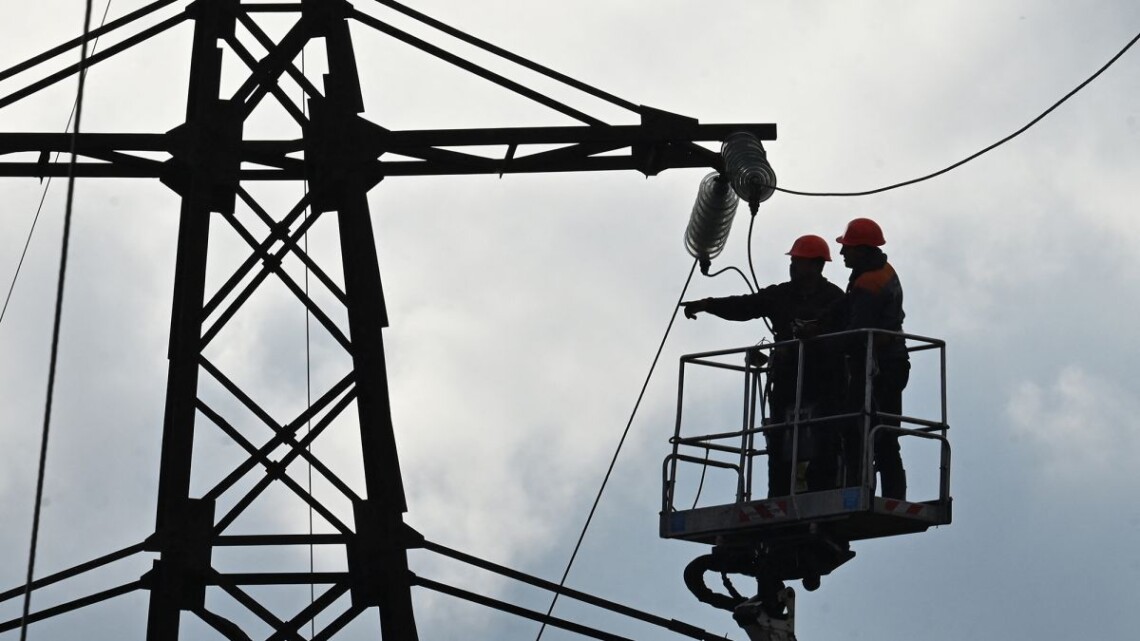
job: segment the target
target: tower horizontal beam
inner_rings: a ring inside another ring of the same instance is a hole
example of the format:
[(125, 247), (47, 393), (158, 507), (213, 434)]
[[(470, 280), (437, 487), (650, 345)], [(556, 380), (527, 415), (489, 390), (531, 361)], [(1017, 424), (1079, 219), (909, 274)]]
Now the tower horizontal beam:
[[(720, 154), (693, 143), (718, 141), (737, 131), (749, 131), (762, 140), (774, 140), (777, 128), (772, 124), (694, 124), (683, 121), (648, 125), (541, 127), (389, 131), (376, 127), (370, 140), (362, 141), (363, 155), (377, 159), (360, 167), (365, 173), (378, 176), (458, 175), (623, 170), (638, 170), (651, 175), (668, 168), (719, 166)], [(89, 134), (80, 134), (76, 144), (77, 155), (88, 160), (78, 162), (74, 174), (80, 177), (161, 178), (167, 170), (165, 161), (150, 157), (157, 153), (177, 154), (177, 140), (172, 134)], [(0, 133), (0, 158), (13, 154), (38, 153), (38, 161), (0, 161), (0, 177), (67, 176), (68, 163), (49, 160), (50, 154), (70, 150), (71, 135), (51, 133)], [(262, 181), (306, 179), (304, 161), (291, 155), (303, 152), (302, 140), (254, 140), (241, 143), (240, 153), (243, 164), (239, 179)], [(504, 147), (504, 154), (498, 158), (458, 152), (452, 149), (472, 146)], [(531, 155), (517, 155), (519, 147), (567, 145), (555, 155), (544, 149)], [(386, 155), (422, 159), (418, 160), (380, 160)], [(629, 147), (629, 153), (611, 153)]]

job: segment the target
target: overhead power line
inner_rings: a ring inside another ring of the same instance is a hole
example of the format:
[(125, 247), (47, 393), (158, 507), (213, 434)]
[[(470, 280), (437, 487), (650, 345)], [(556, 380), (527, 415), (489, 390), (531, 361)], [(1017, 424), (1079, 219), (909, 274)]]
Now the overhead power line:
[[(1110, 67), (1130, 49), (1140, 38), (1140, 32), (1106, 63), (1085, 80), (1025, 125), (1002, 139), (944, 168), (916, 178), (873, 189), (858, 191), (828, 191), (814, 192), (775, 187), (776, 191), (792, 195), (819, 197), (852, 197), (876, 194), (923, 182), (945, 174), (1009, 142), (1031, 128), (1083, 89)], [(384, 5), (468, 43), (520, 65), (564, 83), (621, 107), (640, 113), (642, 109), (634, 103), (585, 84), (527, 59), (519, 55), (488, 43), (433, 19), (393, 0), (374, 0), (379, 4)], [(602, 123), (587, 121), (597, 125)]]
[[(24, 245), (19, 258), (6, 296), (3, 305), (0, 309), (0, 326), (4, 319), (26, 258), (37, 224), (42, 212), (53, 178), (49, 175), (45, 181), (39, 202)], [(77, 101), (72, 107), (64, 132), (69, 131), (76, 113)], [(108, 0), (103, 13), (99, 31), (105, 26), (112, 0)], [(96, 52), (98, 47), (99, 37), (95, 36), (92, 40), (91, 49), (92, 55)], [(59, 153), (55, 157), (58, 161)]]
[(1119, 51), (1107, 62), (1094, 73), (1036, 117), (1014, 132), (977, 152), (942, 169), (920, 177), (870, 190), (849, 192), (811, 192), (775, 187), (776, 191), (793, 195), (821, 197), (850, 197), (871, 195), (888, 191), (926, 181), (949, 172), (1001, 146), (1017, 137), (1035, 125), (1083, 89), (1110, 67), (1130, 49), (1140, 38), (1139, 32)]
[[(74, 126), (71, 138), (70, 158), (58, 280), (54, 316), (43, 427), (41, 440), (27, 576), (20, 630), (20, 641), (25, 641), (27, 637), (34, 572), (46, 470), (46, 461), (57, 367), (64, 291), (73, 207), (75, 182), (75, 167), (77, 163), (77, 143), (81, 126), (86, 75), (86, 69), (80, 68), (75, 106)], [(88, 47), (93, 7), (92, 0), (86, 0), (81, 47), (80, 64), (85, 65), (89, 54)]]
[[(603, 495), (646, 391), (676, 318), (681, 302), (684, 298), (699, 262), (694, 260), (668, 324), (631, 413), (594, 500), (559, 583), (559, 588), (563, 588)], [(555, 592), (545, 616), (550, 617), (558, 600), (560, 592)], [(536, 641), (540, 640), (546, 627), (544, 622), (536, 637)]]

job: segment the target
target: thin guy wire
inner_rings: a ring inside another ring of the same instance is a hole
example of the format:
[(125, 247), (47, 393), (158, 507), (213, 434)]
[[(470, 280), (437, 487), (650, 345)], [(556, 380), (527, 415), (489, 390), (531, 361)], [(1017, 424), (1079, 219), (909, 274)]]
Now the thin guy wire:
[[(699, 261), (694, 261), (676, 304), (673, 309), (671, 317), (634, 406), (593, 503), (581, 532), (559, 583), (560, 588), (564, 586), (570, 572), (615, 466), (654, 371), (677, 316), (677, 312), (691, 282)], [(545, 616), (550, 617), (560, 595), (556, 591)], [(547, 625), (544, 620), (535, 641), (540, 640)]]
[[(311, 362), (311, 312), (306, 305), (305, 326), (306, 391), (306, 399), (307, 411), (312, 409)], [(310, 575), (315, 574), (315, 559), (314, 544), (310, 541), (309, 548)], [(309, 285), (310, 269), (305, 262), (304, 285), (305, 297), (309, 298)], [(314, 510), (310, 504), (308, 516), (309, 534), (311, 538), (314, 530)], [(307, 491), (312, 496), (312, 481), (313, 477), (312, 462), (308, 461), (308, 480)], [(309, 256), (308, 229), (302, 237), (304, 255)], [(305, 50), (302, 46), (300, 57), (301, 63), (301, 75), (305, 76), (306, 68)], [(305, 92), (303, 86), (301, 102), (302, 114), (307, 118), (307, 104)], [(310, 640), (316, 636), (315, 629), (316, 613), (310, 620)], [(310, 605), (315, 605), (315, 585), (310, 581)], [(308, 196), (308, 187), (307, 180), (303, 180), (303, 196)], [(307, 422), (306, 429), (307, 434), (311, 433), (312, 427), (311, 417)], [(306, 223), (309, 215), (307, 206), (303, 215)], [(311, 454), (311, 442), (306, 448)]]
[(375, 0), (380, 4), (399, 12), (455, 38), (501, 57), (509, 61), (563, 83), (571, 87), (620, 107), (640, 114), (642, 110), (638, 105), (573, 78), (481, 39), (471, 35), (393, 0)]
[[(26, 240), (18, 262), (3, 305), (2, 309), (0, 309), (0, 325), (5, 316), (29, 248), (52, 181), (52, 177), (48, 176), (41, 197)], [(67, 129), (70, 129), (71, 123), (74, 113), (74, 106), (70, 117), (67, 124)], [(59, 152), (55, 155), (58, 161)]]
[[(20, 641), (26, 641), (37, 545), (42, 504), (50, 426), (58, 353), (64, 289), (74, 197), (75, 169), (77, 162), (77, 143), (80, 130), (86, 74), (86, 69), (81, 68), (79, 75), (75, 111), (75, 124), (71, 139), (67, 194), (54, 318), (48, 379), (34, 509), (27, 575), (20, 629)], [(92, 0), (86, 0), (83, 34), (81, 46), (81, 65), (85, 65), (88, 54), (88, 36), (90, 32), (92, 12)]]
[(946, 173), (973, 160), (1014, 139), (1035, 125), (1097, 78), (1129, 50), (1140, 38), (1139, 32), (1116, 54), (1093, 74), (1035, 118), (1025, 125), (1011, 134), (975, 153), (938, 171), (913, 179), (871, 190), (851, 192), (807, 192), (775, 187), (776, 191), (794, 195), (824, 197), (850, 197), (876, 194), (925, 181)]
[[(0, 324), (2, 324), (20, 274), (49, 190), (52, 183), (53, 177), (48, 175), (30, 228), (3, 305), (0, 309)], [(64, 131), (69, 131), (75, 115), (76, 104), (74, 102)], [(106, 22), (112, 0), (108, 0), (102, 18), (100, 29)], [(91, 53), (94, 54), (97, 50), (99, 36), (92, 41)], [(57, 152), (53, 161), (58, 161), (61, 152)]]

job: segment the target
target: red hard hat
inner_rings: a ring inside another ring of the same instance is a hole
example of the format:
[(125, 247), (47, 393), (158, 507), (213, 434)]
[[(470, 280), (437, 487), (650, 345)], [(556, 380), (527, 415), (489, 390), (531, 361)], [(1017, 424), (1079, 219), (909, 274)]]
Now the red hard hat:
[(822, 237), (815, 235), (805, 235), (796, 239), (787, 255), (798, 258), (822, 258), (826, 261), (831, 261), (830, 251), (827, 243)]
[(863, 245), (879, 247), (886, 243), (880, 226), (872, 220), (867, 218), (857, 218), (850, 221), (843, 235), (835, 240), (840, 244), (846, 246), (856, 246)]

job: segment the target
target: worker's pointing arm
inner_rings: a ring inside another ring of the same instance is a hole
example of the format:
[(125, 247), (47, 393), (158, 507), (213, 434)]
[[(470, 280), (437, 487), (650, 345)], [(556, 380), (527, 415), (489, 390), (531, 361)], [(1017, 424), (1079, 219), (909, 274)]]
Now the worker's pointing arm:
[(710, 313), (723, 319), (737, 321), (745, 321), (767, 316), (771, 313), (772, 288), (768, 287), (751, 294), (717, 298), (707, 298), (695, 301), (683, 302), (682, 307), (687, 318), (695, 319), (698, 312)]

